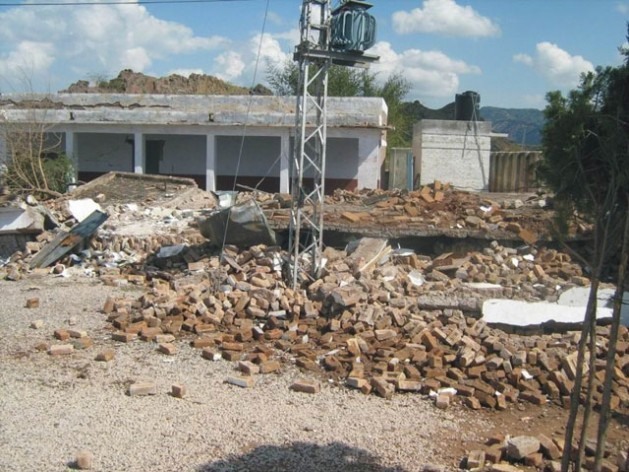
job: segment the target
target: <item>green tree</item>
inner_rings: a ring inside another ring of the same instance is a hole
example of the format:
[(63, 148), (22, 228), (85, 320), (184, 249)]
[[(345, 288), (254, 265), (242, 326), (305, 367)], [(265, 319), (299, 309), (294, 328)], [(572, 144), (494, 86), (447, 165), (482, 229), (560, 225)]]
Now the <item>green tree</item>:
[[(562, 472), (568, 471), (571, 463), (571, 448), (584, 380), (586, 389), (581, 430), (578, 440), (579, 451), (574, 461), (574, 470), (581, 470), (586, 432), (592, 407), (591, 402), (594, 386), (596, 350), (596, 297), (603, 269), (620, 247), (624, 247), (619, 268), (619, 292), (622, 297), (627, 241), (627, 217), (629, 204), (629, 64), (616, 67), (598, 67), (596, 72), (583, 75), (579, 87), (564, 97), (560, 92), (550, 92), (547, 96), (548, 105), (545, 110), (546, 123), (542, 133), (543, 158), (540, 175), (554, 192), (558, 210), (558, 227), (561, 232), (566, 233), (575, 214), (588, 219), (592, 223), (594, 244), (592, 253), (580, 259), (589, 267), (591, 274), (591, 289), (579, 344), (577, 366), (584, 365), (587, 349), (590, 355), (588, 379), (584, 379), (582, 369), (577, 369), (565, 439), (566, 446), (562, 460)], [(609, 340), (608, 367), (599, 425), (599, 438), (604, 438), (609, 416), (609, 404), (616, 344)], [(618, 333), (620, 305), (616, 303), (611, 338)], [(599, 441), (595, 469), (600, 470), (604, 441)]]
[[(336, 65), (332, 65), (328, 71), (328, 95), (343, 97), (355, 96), (370, 97), (382, 97), (388, 105), (388, 124), (393, 128), (389, 131), (387, 140), (389, 147), (409, 147), (412, 139), (412, 124), (411, 119), (405, 111), (403, 101), (410, 90), (410, 83), (400, 74), (393, 74), (381, 84), (377, 79), (377, 75), (367, 70)], [(294, 62), (289, 60), (282, 64), (267, 64), (266, 78), (274, 94), (282, 96), (297, 94), (299, 75), (298, 65)]]

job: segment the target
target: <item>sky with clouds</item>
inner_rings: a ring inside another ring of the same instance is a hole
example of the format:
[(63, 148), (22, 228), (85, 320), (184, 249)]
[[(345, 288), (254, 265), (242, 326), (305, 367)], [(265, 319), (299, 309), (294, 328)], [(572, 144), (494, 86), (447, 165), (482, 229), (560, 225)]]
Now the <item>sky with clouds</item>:
[[(579, 75), (600, 66), (621, 64), (618, 47), (626, 42), (629, 0), (371, 0), (374, 6), (370, 11), (376, 18), (378, 27), (377, 44), (368, 52), (381, 56), (372, 69), (382, 81), (392, 73), (402, 73), (413, 88), (407, 97), (434, 108), (442, 107), (453, 100), (456, 93), (474, 89), (481, 94), (481, 105), (520, 108), (544, 108), (546, 92), (553, 90), (566, 91), (578, 85)], [(57, 0), (61, 5), (28, 5), (40, 0), (30, 0), (18, 5), (6, 5), (12, 1), (0, 0), (0, 92), (20, 92), (26, 88), (42, 92), (59, 90), (80, 79), (112, 78), (125, 68), (151, 75), (207, 73), (244, 86), (265, 82), (268, 64), (289, 60), (299, 37), (298, 26), (301, 0), (217, 0), (201, 3), (108, 5), (96, 1), (88, 5), (62, 5), (75, 0)]]

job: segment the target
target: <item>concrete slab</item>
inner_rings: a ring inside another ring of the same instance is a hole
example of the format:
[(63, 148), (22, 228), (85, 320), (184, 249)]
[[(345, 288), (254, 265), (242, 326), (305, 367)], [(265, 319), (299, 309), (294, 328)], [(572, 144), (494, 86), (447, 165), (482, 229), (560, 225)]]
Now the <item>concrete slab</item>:
[[(586, 306), (590, 291), (588, 287), (574, 287), (561, 294), (558, 300), (558, 304), (566, 306), (579, 306), (584, 307)], [(598, 291), (597, 296), (598, 301), (597, 304), (602, 307), (612, 308), (615, 289), (611, 288), (603, 288)], [(629, 292), (624, 292), (623, 297), (623, 302), (621, 310), (621, 323), (629, 327)]]
[[(568, 306), (545, 302), (531, 302), (503, 299), (489, 299), (484, 302), (482, 308), (482, 320), (486, 321), (489, 326), (537, 327), (541, 327), (547, 324), (568, 328), (572, 326), (577, 326), (582, 323), (585, 315), (585, 306)], [(597, 311), (597, 319), (611, 318), (612, 314), (611, 308), (599, 307)]]
[(0, 209), (0, 234), (40, 233), (44, 227), (44, 218), (42, 214), (29, 207), (25, 208), (15, 207), (4, 207)]

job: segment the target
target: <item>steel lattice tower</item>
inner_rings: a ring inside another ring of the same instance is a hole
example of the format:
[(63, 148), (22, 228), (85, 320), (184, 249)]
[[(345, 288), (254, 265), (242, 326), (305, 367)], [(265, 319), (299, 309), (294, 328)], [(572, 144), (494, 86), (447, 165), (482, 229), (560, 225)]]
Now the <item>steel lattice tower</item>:
[(327, 125), (328, 72), (331, 65), (336, 64), (353, 67), (366, 67), (370, 63), (376, 61), (379, 57), (366, 55), (361, 52), (334, 51), (331, 47), (332, 15), (330, 0), (303, 0), (300, 21), (300, 44), (295, 48), (294, 59), (298, 62), (299, 78), (297, 93), (295, 135), (291, 168), (291, 185), (292, 201), (289, 237), (289, 250), (288, 273), (294, 289), (308, 277), (317, 278), (321, 268), (323, 244), (322, 240), (324, 227), (323, 216), (325, 188)]

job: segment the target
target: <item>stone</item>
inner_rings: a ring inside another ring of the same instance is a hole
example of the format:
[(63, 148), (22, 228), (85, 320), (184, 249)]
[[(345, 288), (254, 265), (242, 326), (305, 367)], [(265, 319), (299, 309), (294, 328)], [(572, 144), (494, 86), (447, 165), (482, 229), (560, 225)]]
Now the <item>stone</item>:
[(483, 468), (485, 464), (485, 451), (481, 450), (474, 450), (469, 453), (467, 460), (467, 468), (472, 469)]
[(267, 374), (277, 372), (281, 369), (281, 365), (278, 361), (274, 360), (270, 360), (264, 362), (260, 364), (260, 373), (263, 374)]
[(536, 437), (530, 436), (516, 436), (508, 440), (506, 446), (506, 454), (509, 459), (520, 460), (531, 454), (537, 453), (540, 449), (540, 442)]
[(68, 355), (73, 353), (74, 351), (74, 346), (70, 344), (63, 344), (61, 345), (54, 345), (50, 346), (48, 350), (48, 354), (53, 356)]
[(117, 332), (112, 334), (112, 340), (120, 342), (127, 343), (137, 339), (137, 334), (135, 333)]
[(40, 304), (40, 302), (39, 298), (30, 298), (26, 300), (25, 307), (29, 309), (39, 308)]
[(87, 332), (83, 330), (82, 330), (71, 329), (67, 330), (70, 337), (75, 338), (83, 338), (88, 336)]
[(492, 465), (489, 469), (490, 472), (521, 472), (522, 470), (517, 467), (507, 463), (504, 463), (500, 462), (502, 463), (497, 463)]
[(547, 459), (556, 460), (561, 458), (562, 454), (561, 450), (557, 446), (552, 439), (547, 436), (543, 434), (539, 434), (537, 437), (540, 443), (540, 448), (542, 452)]
[(158, 351), (161, 353), (168, 355), (175, 355), (177, 350), (175, 345), (171, 343), (163, 343), (158, 345)]
[(65, 341), (70, 338), (70, 336), (67, 330), (63, 329), (56, 329), (53, 334), (55, 338), (61, 341)]
[(237, 386), (243, 388), (251, 388), (255, 385), (255, 381), (253, 377), (249, 376), (231, 376), (226, 379), (226, 383)]
[(380, 377), (373, 377), (371, 380), (371, 385), (378, 395), (386, 399), (391, 399), (393, 395), (395, 389), (394, 385), (387, 382), (384, 378)]
[(171, 387), (171, 395), (176, 398), (182, 398), (187, 394), (185, 385), (181, 384), (173, 384)]
[(250, 361), (239, 361), (238, 364), (238, 369), (245, 375), (251, 376), (252, 375), (258, 374), (260, 371), (260, 366)]
[(95, 360), (101, 362), (108, 362), (114, 359), (115, 355), (115, 351), (112, 349), (105, 349), (96, 355)]
[(32, 322), (31, 321), (30, 327), (33, 329), (40, 329), (44, 327), (44, 321), (42, 320), (36, 320)]
[(93, 468), (93, 464), (94, 456), (90, 451), (86, 450), (80, 450), (76, 455), (75, 464), (76, 462), (76, 468), (80, 470), (90, 470)]
[(451, 395), (447, 394), (438, 394), (435, 399), (435, 406), (440, 409), (444, 410), (448, 408), (450, 405), (451, 399)]
[(315, 394), (320, 392), (320, 384), (315, 381), (303, 379), (297, 379), (289, 388), (294, 391), (311, 394)]
[(524, 464), (529, 467), (532, 467), (539, 468), (542, 466), (543, 462), (543, 457), (542, 453), (537, 452), (539, 453), (534, 453), (529, 455), (524, 458)]
[(137, 396), (156, 395), (157, 391), (155, 382), (151, 381), (140, 381), (133, 383), (129, 386), (128, 391), (128, 396)]
[(205, 359), (213, 361), (218, 361), (222, 359), (222, 354), (216, 350), (208, 347), (209, 348), (204, 348), (202, 351), (202, 357)]

